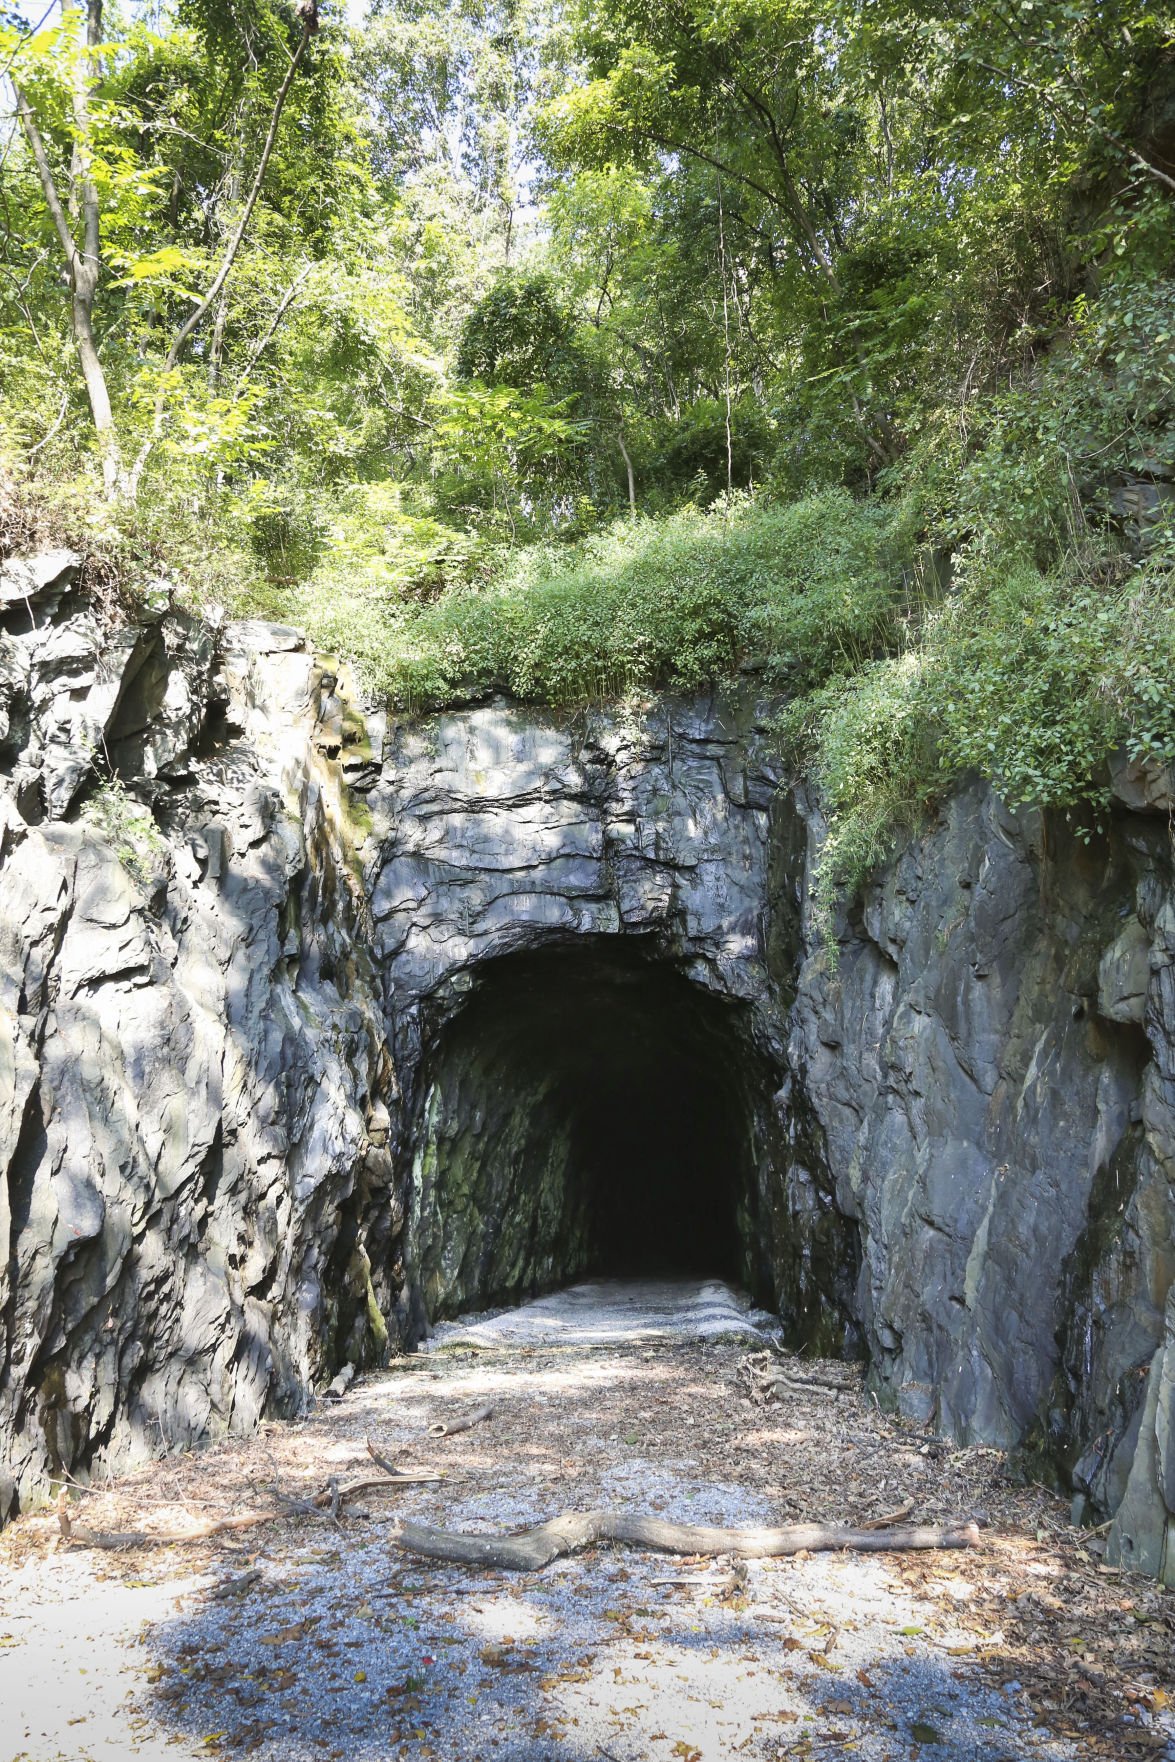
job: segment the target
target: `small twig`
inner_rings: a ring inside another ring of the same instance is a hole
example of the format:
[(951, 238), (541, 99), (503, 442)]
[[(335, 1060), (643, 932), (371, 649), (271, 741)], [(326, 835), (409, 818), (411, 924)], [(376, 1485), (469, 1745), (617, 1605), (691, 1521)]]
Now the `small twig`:
[(389, 1460), (378, 1452), (371, 1441), (367, 1439), (366, 1446), (368, 1454), (376, 1465), (382, 1469), (389, 1476), (395, 1477), (401, 1472)]
[(67, 413), (69, 400), (69, 389), (67, 388), (62, 397), (61, 405), (57, 418), (42, 439), (27, 450), (26, 457), (30, 459), (45, 447), (55, 436), (63, 425)]
[(705, 1587), (712, 1586), (714, 1582), (713, 1577), (706, 1570), (689, 1575), (652, 1578), (649, 1582), (652, 1586), (660, 1587), (669, 1586), (700, 1586)]
[(900, 1506), (893, 1511), (883, 1516), (869, 1520), (863, 1521), (857, 1526), (863, 1530), (882, 1530), (903, 1522), (912, 1515), (915, 1501), (911, 1498), (907, 1498)]
[(492, 1406), (486, 1406), (469, 1415), (449, 1422), (438, 1422), (428, 1426), (428, 1436), (435, 1438), (446, 1438), (468, 1430), (477, 1425), (493, 1418), (494, 1410)]

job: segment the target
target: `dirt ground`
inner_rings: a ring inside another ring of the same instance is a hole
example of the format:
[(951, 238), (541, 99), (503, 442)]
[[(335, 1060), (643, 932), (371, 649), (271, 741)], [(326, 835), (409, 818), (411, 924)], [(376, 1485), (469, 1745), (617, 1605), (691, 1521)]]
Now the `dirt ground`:
[[(521, 1762), (684, 1762), (854, 1755), (870, 1762), (1175, 1757), (1175, 1595), (1104, 1565), (1101, 1537), (1070, 1527), (1067, 1507), (1044, 1489), (1014, 1485), (999, 1451), (955, 1448), (882, 1414), (856, 1383), (841, 1394), (820, 1386), (765, 1405), (748, 1395), (746, 1365), (765, 1349), (741, 1306), (721, 1326), (721, 1300), (690, 1301), (678, 1326), (615, 1289), (542, 1311), (533, 1328), (450, 1329), (439, 1351), (407, 1358), (298, 1422), (267, 1425), (259, 1436), (173, 1457), (69, 1500), (75, 1540), (64, 1541), (54, 1512), (27, 1515), (0, 1536), (0, 1762), (102, 1762), (252, 1755), (264, 1762), (517, 1759)], [(605, 1506), (697, 1523), (863, 1522), (910, 1504), (916, 1522), (980, 1521), (980, 1547), (943, 1553), (817, 1554), (741, 1565), (600, 1547), (531, 1574), (484, 1573), (413, 1559), (395, 1544), (397, 1517), (489, 1533), (536, 1523), (565, 1510)], [(218, 1517), (275, 1511), (323, 1493), (323, 1505), (203, 1540), (101, 1551), (76, 1540), (78, 1530), (177, 1533)], [(381, 1479), (367, 1444), (391, 1461), (445, 1478), (344, 1496), (356, 1482)], [(493, 1417), (454, 1437), (430, 1438), (427, 1427), (492, 1405)], [(803, 1366), (843, 1382), (845, 1366)]]

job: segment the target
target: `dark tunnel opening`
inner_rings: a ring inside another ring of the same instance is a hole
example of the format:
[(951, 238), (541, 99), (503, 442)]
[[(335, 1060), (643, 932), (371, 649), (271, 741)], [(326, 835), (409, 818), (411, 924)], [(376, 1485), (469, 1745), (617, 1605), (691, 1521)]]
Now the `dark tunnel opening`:
[(750, 1007), (715, 994), (633, 943), (608, 940), (502, 957), (483, 968), (469, 1000), (426, 1040), (413, 1134), (411, 1268), (430, 1319), (533, 1294), (580, 1276), (704, 1276), (750, 1283), (761, 1113), (774, 1088), (751, 1039)]

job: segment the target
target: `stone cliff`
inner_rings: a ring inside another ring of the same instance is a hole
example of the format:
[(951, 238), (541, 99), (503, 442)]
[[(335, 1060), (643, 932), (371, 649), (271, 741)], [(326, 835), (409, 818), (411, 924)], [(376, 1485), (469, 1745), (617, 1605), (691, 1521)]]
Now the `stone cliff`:
[(86, 1472), (297, 1410), (342, 1363), (376, 1364), (446, 1312), (510, 1299), (585, 1271), (712, 1262), (778, 1309), (793, 1338), (866, 1354), (879, 1397), (957, 1437), (1019, 1448), (1067, 1480), (1084, 1511), (1115, 1516), (1113, 1555), (1175, 1580), (1175, 906), (1165, 779), (1123, 766), (1111, 823), (1086, 846), (1050, 817), (1010, 812), (979, 786), (956, 794), (843, 917), (833, 963), (810, 923), (807, 880), (822, 831), (818, 804), (786, 786), (753, 682), (727, 696), (553, 715), (495, 702), (396, 725), (356, 708), (335, 668), (276, 625), (206, 626), (161, 605), (124, 631), (105, 630), (73, 589), (77, 559), (60, 554), (0, 566), (0, 1268), (0, 1516), (63, 1470)]

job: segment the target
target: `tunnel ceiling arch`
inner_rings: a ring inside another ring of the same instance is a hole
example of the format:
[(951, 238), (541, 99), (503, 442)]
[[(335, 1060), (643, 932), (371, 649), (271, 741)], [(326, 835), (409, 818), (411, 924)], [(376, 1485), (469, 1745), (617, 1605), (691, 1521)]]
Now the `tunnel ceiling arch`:
[(593, 710), (556, 717), (498, 702), (390, 730), (380, 780), (369, 796), (376, 861), (365, 874), (395, 1069), (402, 1085), (395, 1150), (397, 1185), (408, 1197), (402, 1327), (410, 1337), (455, 1308), (502, 1300), (590, 1269), (668, 1266), (739, 1274), (759, 1298), (788, 1316), (795, 1336), (837, 1344), (847, 1336), (856, 1274), (856, 1232), (821, 1188), (818, 1155), (798, 1188), (812, 1215), (792, 1216), (787, 1175), (811, 1149), (794, 1105), (787, 1105), (785, 993), (792, 981), (802, 855), (777, 824), (779, 759), (768, 708), (750, 692), (731, 698), (660, 700), (629, 716)]

